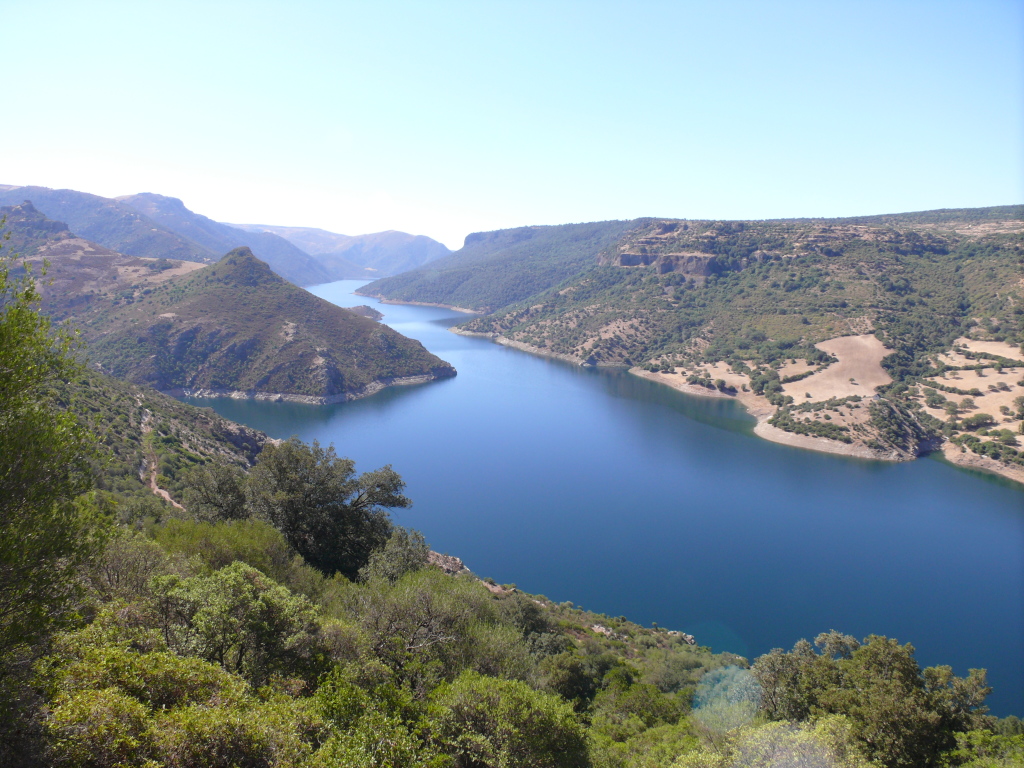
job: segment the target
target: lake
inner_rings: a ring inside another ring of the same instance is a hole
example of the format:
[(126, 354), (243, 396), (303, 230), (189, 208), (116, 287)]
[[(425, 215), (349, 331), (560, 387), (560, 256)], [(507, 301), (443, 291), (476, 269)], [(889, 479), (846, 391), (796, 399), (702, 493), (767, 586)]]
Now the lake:
[(950, 664), (958, 676), (983, 666), (996, 690), (988, 701), (995, 715), (1024, 714), (1024, 488), (1009, 481), (954, 467), (938, 458), (893, 465), (800, 450), (754, 438), (753, 421), (736, 402), (686, 395), (618, 370), (587, 369), (451, 333), (446, 329), (467, 316), (444, 309), (383, 304), (351, 293), (364, 281), (339, 281), (309, 290), (341, 306), (369, 304), (386, 314), (383, 321), (457, 367), (457, 378), (417, 386), (395, 387), (355, 402), (320, 407), (227, 399), (191, 401), (275, 436), (332, 443), (362, 471), (391, 463), (404, 479), (414, 506), (393, 515), (399, 523), (422, 530), (433, 549), (459, 556), (476, 574), (603, 613), (692, 633), (699, 644), (752, 657), (831, 629), (854, 635), (883, 634), (915, 645), (921, 665)]

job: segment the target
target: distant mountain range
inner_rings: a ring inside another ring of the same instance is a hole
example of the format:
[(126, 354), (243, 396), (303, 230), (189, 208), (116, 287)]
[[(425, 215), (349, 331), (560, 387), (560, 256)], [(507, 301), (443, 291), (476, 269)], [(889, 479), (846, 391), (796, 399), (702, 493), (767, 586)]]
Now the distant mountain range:
[(250, 232), (270, 233), (282, 237), (315, 257), (324, 265), (337, 265), (336, 270), (348, 263), (358, 264), (373, 273), (375, 277), (393, 275), (420, 267), (427, 263), (448, 255), (450, 251), (446, 246), (428, 237), (391, 230), (377, 233), (355, 236), (342, 235), (321, 229), (247, 224), (231, 225)]
[(425, 237), (393, 232), (356, 236), (339, 235), (322, 230), (253, 225), (238, 227), (218, 222), (190, 210), (178, 199), (148, 192), (111, 199), (72, 190), (55, 190), (44, 187), (0, 185), (0, 206), (14, 206), (29, 201), (49, 219), (65, 222), (77, 236), (129, 256), (211, 263), (233, 248), (248, 247), (280, 276), (300, 287), (342, 279), (378, 277), (416, 267), (450, 252), (443, 245)]
[(453, 367), (426, 351), (422, 345), (369, 318), (336, 306), (292, 285), (274, 273), (246, 247), (234, 249), (215, 264), (126, 255), (76, 236), (65, 223), (50, 220), (29, 203), (0, 209), (11, 237), (3, 252), (16, 251), (31, 262), (49, 261), (46, 280), (40, 282), (44, 312), (81, 330), (88, 358), (113, 376), (168, 392), (286, 399), (315, 403), (344, 401), (372, 393), (387, 385), (431, 380), (456, 375)]

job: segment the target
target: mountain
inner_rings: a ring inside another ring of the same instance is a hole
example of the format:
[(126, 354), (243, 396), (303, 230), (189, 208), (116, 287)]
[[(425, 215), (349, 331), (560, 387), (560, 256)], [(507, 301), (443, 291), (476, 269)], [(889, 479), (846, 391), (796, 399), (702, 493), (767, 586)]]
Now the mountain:
[(245, 224), (233, 225), (251, 232), (266, 232), (280, 235), (313, 256), (334, 274), (342, 274), (355, 267), (362, 270), (362, 276), (371, 277), (396, 274), (417, 268), (451, 253), (446, 246), (426, 236), (418, 236), (392, 230), (370, 234), (354, 236), (343, 235), (316, 228), (288, 227)]
[(470, 234), (466, 239), (462, 249), (409, 272), (376, 281), (360, 290), (360, 294), (394, 300), (442, 304), (482, 311), (492, 311), (524, 299), (591, 268), (596, 262), (597, 255), (617, 242), (636, 222), (613, 221), (555, 226), (537, 226)]
[(108, 309), (90, 316), (82, 327), (91, 359), (115, 376), (162, 390), (211, 395), (228, 394), (310, 402), (338, 402), (374, 393), (388, 384), (425, 381), (455, 375), (454, 369), (415, 342), (378, 323), (335, 306), (296, 287), (276, 275), (246, 247), (229, 252), (218, 264), (166, 281), (151, 289), (140, 285), (119, 295)]
[(187, 209), (180, 199), (152, 193), (143, 193), (116, 198), (118, 202), (129, 207), (171, 231), (201, 245), (219, 255), (241, 246), (248, 247), (275, 272), (296, 285), (313, 285), (347, 277), (360, 277), (364, 272), (357, 267), (343, 275), (327, 270), (307, 253), (287, 240), (270, 232), (252, 232), (219, 223)]
[(68, 321), (77, 326), (89, 324), (113, 306), (118, 306), (139, 291), (149, 291), (163, 281), (203, 267), (203, 263), (126, 255), (79, 237), (69, 230), (65, 223), (47, 218), (30, 203), (26, 202), (18, 206), (0, 207), (0, 214), (5, 220), (4, 233), (10, 236), (3, 249), (5, 255), (17, 254), (29, 260), (38, 274), (45, 259), (49, 264), (45, 278), (39, 281), (38, 289), (42, 297), (42, 310), (58, 321)]
[(418, 270), (372, 283), (360, 291), (387, 300), (448, 304), (490, 313), (462, 323), (457, 332), (482, 334), (508, 345), (584, 364), (621, 366), (684, 391), (739, 398), (760, 420), (756, 433), (767, 439), (816, 450), (901, 461), (941, 448), (949, 459), (1024, 481), (1024, 454), (1018, 434), (1024, 434), (1024, 351), (1024, 205), (829, 219), (746, 221), (655, 219), (553, 228), (525, 228), (469, 236), (463, 250)]
[(212, 250), (165, 227), (122, 202), (72, 190), (55, 190), (44, 187), (0, 185), (0, 206), (18, 205), (30, 200), (36, 208), (50, 219), (64, 222), (80, 237), (127, 255), (154, 258), (165, 258), (209, 263), (216, 260), (223, 251)]

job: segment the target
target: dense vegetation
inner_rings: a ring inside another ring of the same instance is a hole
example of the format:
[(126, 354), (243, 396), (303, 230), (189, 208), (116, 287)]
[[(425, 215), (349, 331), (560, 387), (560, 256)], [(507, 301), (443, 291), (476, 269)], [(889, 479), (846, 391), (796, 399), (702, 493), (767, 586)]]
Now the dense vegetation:
[[(359, 475), (331, 450), (294, 441), (272, 446), (251, 431), (236, 432), (213, 416), (101, 377), (85, 378), (71, 355), (73, 339), (38, 312), (34, 283), (0, 269), (0, 522), (0, 764), (90, 767), (428, 766), (468, 768), (526, 766), (762, 766), (792, 764), (854, 768), (945, 765), (997, 768), (1019, 764), (1024, 754), (1020, 720), (985, 716), (986, 681), (982, 670), (958, 679), (945, 666), (919, 670), (910, 647), (877, 636), (859, 642), (834, 632), (818, 637), (819, 654), (803, 640), (789, 654), (776, 650), (754, 662), (691, 645), (685, 635), (593, 613), (433, 567), (422, 536), (391, 524), (386, 508), (406, 505), (401, 479), (388, 467)], [(128, 481), (138, 444), (164, 436), (163, 453), (174, 458), (184, 509), (152, 494), (149, 508), (137, 505), (139, 488)]]
[(492, 311), (523, 300), (585, 271), (593, 264), (596, 254), (615, 243), (634, 223), (613, 221), (588, 224), (529, 227), (468, 235), (462, 249), (416, 270), (377, 281), (361, 289), (360, 293), (396, 300), (436, 303), (484, 311)]
[[(967, 449), (1010, 463), (1024, 461), (1013, 437), (978, 435), (980, 424), (940, 423), (925, 411), (917, 384), (936, 385), (932, 378), (959, 367), (938, 359), (960, 337), (1024, 344), (1024, 206), (985, 208), (831, 220), (721, 221), (640, 220), (601, 227), (601, 237), (588, 240), (573, 236), (583, 225), (554, 228), (572, 243), (572, 259), (559, 247), (538, 251), (530, 229), (488, 233), (432, 267), (371, 284), (365, 292), (391, 299), (452, 304), (491, 312), (460, 325), (466, 330), (500, 336), (541, 351), (592, 365), (620, 365), (670, 372), (682, 367), (696, 383), (715, 387), (714, 378), (699, 372), (702, 366), (723, 361), (734, 371), (749, 375), (751, 388), (779, 409), (771, 423), (781, 429), (848, 442), (856, 440), (868, 447), (909, 458), (953, 436)], [(814, 345), (832, 337), (873, 333), (893, 351), (882, 363), (895, 382), (882, 394), (888, 401), (855, 431), (809, 414), (797, 418), (778, 369), (801, 360), (818, 370), (831, 359)], [(534, 281), (523, 281), (518, 268), (531, 262), (520, 254), (560, 265), (560, 271), (534, 271)], [(1017, 366), (1019, 361), (1001, 360), (999, 366)]]

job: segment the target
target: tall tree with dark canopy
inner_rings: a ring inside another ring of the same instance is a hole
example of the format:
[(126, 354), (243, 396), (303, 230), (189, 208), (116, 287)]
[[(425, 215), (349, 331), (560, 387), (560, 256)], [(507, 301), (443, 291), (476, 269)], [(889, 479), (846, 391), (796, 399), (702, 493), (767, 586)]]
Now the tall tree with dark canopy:
[(372, 552), (384, 546), (391, 535), (392, 525), (386, 509), (411, 506), (410, 500), (402, 494), (404, 483), (390, 465), (356, 476), (352, 459), (338, 458), (332, 445), (325, 450), (315, 440), (311, 446), (293, 438), (279, 445), (265, 448), (246, 485), (246, 495), (251, 514), (266, 520), (279, 529), (294, 549), (311, 565), (328, 575), (340, 573), (353, 580), (368, 562)]

